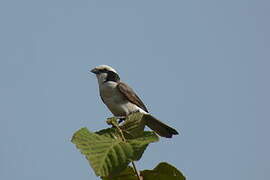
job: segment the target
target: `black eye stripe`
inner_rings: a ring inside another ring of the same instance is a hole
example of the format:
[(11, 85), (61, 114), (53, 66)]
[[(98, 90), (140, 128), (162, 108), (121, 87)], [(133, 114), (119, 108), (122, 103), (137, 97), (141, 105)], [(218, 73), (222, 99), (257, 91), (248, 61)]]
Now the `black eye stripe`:
[(105, 82), (111, 81), (116, 82), (120, 81), (120, 78), (117, 73), (116, 73), (112, 71), (107, 71), (108, 75), (107, 74), (107, 78)]
[(106, 69), (102, 69), (98, 71), (101, 73), (104, 73), (109, 71)]

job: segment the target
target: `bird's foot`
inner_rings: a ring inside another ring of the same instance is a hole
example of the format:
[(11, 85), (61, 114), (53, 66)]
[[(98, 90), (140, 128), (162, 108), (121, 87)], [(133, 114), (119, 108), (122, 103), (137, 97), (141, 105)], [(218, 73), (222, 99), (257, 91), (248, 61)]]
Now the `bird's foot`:
[(125, 120), (126, 118), (126, 116), (116, 116), (116, 117), (118, 120), (118, 124), (119, 124)]
[(119, 118), (118, 124), (122, 123), (125, 119), (126, 118), (121, 118), (120, 120)]

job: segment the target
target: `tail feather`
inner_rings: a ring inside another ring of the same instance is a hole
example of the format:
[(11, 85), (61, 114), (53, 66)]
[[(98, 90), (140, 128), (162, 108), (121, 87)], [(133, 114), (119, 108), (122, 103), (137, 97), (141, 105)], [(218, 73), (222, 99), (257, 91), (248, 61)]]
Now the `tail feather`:
[(173, 128), (169, 126), (157, 119), (151, 115), (149, 114), (145, 114), (144, 117), (145, 122), (148, 127), (154, 131), (159, 135), (163, 137), (170, 138), (174, 135), (178, 135), (178, 132)]

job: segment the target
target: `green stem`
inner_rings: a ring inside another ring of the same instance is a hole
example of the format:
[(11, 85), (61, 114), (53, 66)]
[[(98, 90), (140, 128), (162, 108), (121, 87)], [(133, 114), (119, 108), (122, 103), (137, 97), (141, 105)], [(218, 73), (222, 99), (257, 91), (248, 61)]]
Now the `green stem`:
[(134, 161), (131, 162), (134, 170), (138, 178), (138, 180), (141, 180), (139, 171), (137, 169), (135, 165)]
[[(135, 165), (134, 161), (131, 161), (132, 165), (136, 175), (137, 175), (138, 180), (141, 180), (140, 174)], [(119, 127), (118, 124), (116, 127), (120, 133), (121, 137), (121, 138), (125, 143), (126, 141), (126, 140), (122, 131)]]

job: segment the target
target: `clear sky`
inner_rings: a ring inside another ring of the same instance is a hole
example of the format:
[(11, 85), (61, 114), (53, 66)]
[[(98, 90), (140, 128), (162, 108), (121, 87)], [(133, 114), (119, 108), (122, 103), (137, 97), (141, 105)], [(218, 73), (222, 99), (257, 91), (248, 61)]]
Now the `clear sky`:
[(93, 1), (89, 0), (23, 0), (0, 0), (0, 143), (0, 180), (51, 180), (58, 179), (71, 180), (78, 179), (82, 180), (97, 179), (85, 159), (70, 141), (73, 132), (85, 126), (94, 131), (107, 127), (105, 119), (111, 115), (98, 96), (98, 88), (95, 76), (89, 73), (89, 69), (101, 64), (111, 65), (118, 71), (123, 81), (132, 86), (155, 116), (179, 130), (182, 135), (169, 139), (163, 139), (158, 143), (150, 145), (138, 165), (138, 169), (152, 169), (158, 162), (166, 161), (176, 166), (191, 180), (270, 180), (270, 146), (269, 142), (270, 98), (269, 72), (270, 64), (270, 0), (236, 0), (218, 1), (210, 0), (168, 1), (152, 0), (148, 1), (106, 0)]

